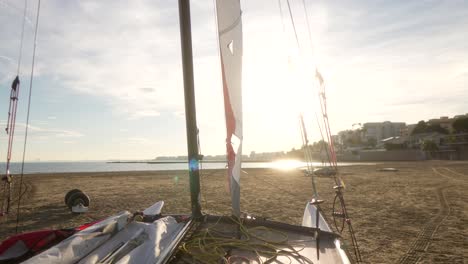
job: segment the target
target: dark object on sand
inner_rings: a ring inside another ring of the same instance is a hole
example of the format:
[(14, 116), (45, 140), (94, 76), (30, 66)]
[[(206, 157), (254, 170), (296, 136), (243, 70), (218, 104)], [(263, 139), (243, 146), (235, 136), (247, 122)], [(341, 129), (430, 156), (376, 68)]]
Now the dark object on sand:
[(382, 168), (377, 171), (388, 172), (396, 172), (399, 170), (395, 168)]
[(336, 170), (334, 168), (328, 167), (322, 167), (324, 168), (319, 168), (314, 170), (314, 175), (321, 176), (332, 176), (336, 175)]
[(72, 189), (71, 191), (67, 192), (67, 193), (64, 199), (65, 204), (68, 206), (68, 200), (72, 194), (78, 193), (79, 192), (83, 192), (79, 189)]
[(85, 193), (78, 189), (73, 189), (66, 194), (65, 199), (65, 203), (70, 210), (74, 213), (84, 213), (88, 211), (88, 208), (90, 204), (90, 199)]

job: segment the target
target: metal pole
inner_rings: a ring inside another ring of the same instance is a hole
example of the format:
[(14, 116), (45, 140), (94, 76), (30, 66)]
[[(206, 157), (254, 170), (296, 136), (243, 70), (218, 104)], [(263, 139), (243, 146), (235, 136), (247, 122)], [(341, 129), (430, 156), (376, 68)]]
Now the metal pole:
[(201, 212), (200, 195), (199, 164), (199, 153), (197, 141), (197, 136), (198, 132), (196, 120), (196, 113), (194, 87), (193, 66), (191, 31), (190, 12), (190, 5), (189, 0), (179, 0), (179, 17), (180, 25), (181, 45), (183, 68), (184, 89), (187, 139), (189, 168), (190, 189), (191, 195), (191, 203), (192, 215), (194, 218), (198, 218), (202, 216)]

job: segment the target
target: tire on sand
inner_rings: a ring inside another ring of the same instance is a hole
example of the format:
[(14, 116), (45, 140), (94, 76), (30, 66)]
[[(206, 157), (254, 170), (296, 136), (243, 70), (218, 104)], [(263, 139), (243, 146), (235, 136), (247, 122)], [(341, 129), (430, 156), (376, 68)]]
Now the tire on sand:
[(67, 193), (64, 199), (65, 204), (68, 206), (68, 200), (70, 197), (72, 195), (79, 192), (83, 192), (79, 189), (73, 189), (68, 192)]
[(76, 192), (70, 196), (67, 202), (67, 206), (71, 209), (74, 206), (81, 204), (86, 207), (89, 207), (90, 202), (90, 198), (85, 194), (82, 192)]

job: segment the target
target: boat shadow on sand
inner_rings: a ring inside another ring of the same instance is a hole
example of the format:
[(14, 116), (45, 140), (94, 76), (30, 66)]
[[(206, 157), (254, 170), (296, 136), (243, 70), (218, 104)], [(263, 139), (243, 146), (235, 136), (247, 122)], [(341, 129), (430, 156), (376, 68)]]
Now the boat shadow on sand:
[[(18, 227), (18, 233), (28, 232), (30, 231), (37, 230), (50, 229), (52, 225), (56, 229), (67, 228), (74, 228), (69, 224), (72, 222), (76, 222), (85, 223), (94, 221), (92, 216), (84, 214), (72, 214), (69, 209), (62, 204), (55, 203), (37, 207), (31, 208), (22, 208), (20, 215), (20, 224)], [(4, 239), (15, 234), (16, 224), (16, 209), (14, 213), (10, 214), (7, 220), (2, 223), (0, 230), (0, 239)]]

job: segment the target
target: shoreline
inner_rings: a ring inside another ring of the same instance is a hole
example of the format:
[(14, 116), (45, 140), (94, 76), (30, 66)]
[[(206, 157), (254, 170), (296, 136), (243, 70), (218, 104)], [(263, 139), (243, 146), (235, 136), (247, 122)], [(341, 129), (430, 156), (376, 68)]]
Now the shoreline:
[[(24, 170), (24, 175), (29, 174), (71, 173), (117, 172), (152, 171), (159, 171), (174, 170), (179, 171), (188, 170), (188, 164), (184, 162), (168, 162), (158, 163), (136, 162), (107, 162), (103, 161), (101, 162), (41, 162), (25, 163)], [(272, 162), (244, 162), (242, 168), (243, 169), (260, 168), (270, 168), (277, 169), (286, 168), (290, 169), (295, 168), (302, 168), (307, 166), (307, 163), (294, 160), (282, 160), (284, 161)], [(199, 167), (205, 170), (209, 170), (226, 169), (226, 162), (202, 162)], [(374, 165), (377, 163), (359, 162), (340, 162), (337, 166), (364, 165)], [(12, 175), (20, 175), (21, 167), (21, 163), (13, 163), (10, 170)], [(314, 167), (322, 167), (322, 164), (318, 162), (313, 162)], [(0, 171), (3, 166), (5, 165), (0, 163)]]
[[(188, 172), (188, 168), (184, 166), (178, 166), (181, 168), (139, 168), (130, 167), (122, 169), (118, 169), (116, 168), (113, 170), (105, 168), (97, 168), (98, 170), (87, 169), (80, 171), (75, 170), (67, 171), (58, 169), (58, 171), (27, 171), (28, 167), (26, 165), (26, 169), (23, 175), (28, 176), (60, 175), (73, 174), (81, 175), (98, 173), (99, 174), (142, 173), (152, 173), (169, 171), (176, 172)], [(423, 161), (393, 161), (371, 162), (358, 161), (356, 162), (338, 162), (338, 167), (343, 168), (357, 166), (392, 166), (392, 164), (420, 164), (427, 163), (425, 164), (441, 163), (455, 165), (459, 165), (468, 164), (468, 161), (452, 160), (453, 161), (437, 160), (427, 160)], [(281, 168), (281, 162), (277, 163), (269, 162), (262, 162), (262, 164), (279, 165), (277, 166), (250, 166), (242, 167), (242, 170), (251, 170), (256, 169), (260, 170), (265, 169), (269, 169), (276, 170), (280, 172), (282, 171), (295, 169), (300, 170), (306, 168), (306, 164), (290, 166), (285, 168)], [(201, 171), (209, 171), (226, 170), (225, 166), (219, 167), (205, 167), (203, 166)], [(15, 171), (10, 174), (14, 177), (19, 177), (21, 174)], [(314, 164), (314, 168), (328, 167), (330, 165), (326, 164), (324, 166)], [(105, 164), (112, 164), (112, 163), (98, 161), (92, 163)], [(60, 162), (63, 163), (79, 164), (82, 162)], [(114, 164), (127, 164), (123, 162), (113, 162)], [(162, 166), (170, 164), (172, 163), (161, 163)], [(177, 162), (177, 165), (186, 164)], [(220, 164), (216, 162), (212, 164)], [(156, 166), (159, 164), (151, 164)], [(42, 163), (47, 164), (47, 161)], [(205, 162), (204, 164), (210, 164)]]

